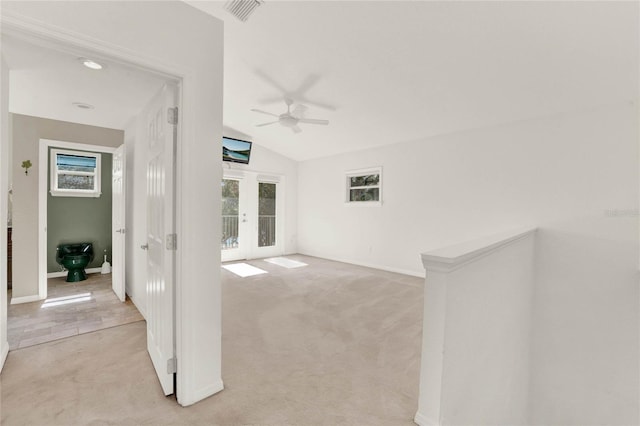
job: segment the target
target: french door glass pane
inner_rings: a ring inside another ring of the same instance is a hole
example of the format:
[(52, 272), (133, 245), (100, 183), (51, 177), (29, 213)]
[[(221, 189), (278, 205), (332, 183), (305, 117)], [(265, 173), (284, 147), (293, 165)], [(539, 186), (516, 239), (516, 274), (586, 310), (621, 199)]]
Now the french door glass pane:
[(258, 236), (258, 247), (275, 246), (276, 244), (276, 184), (259, 182), (259, 189), (258, 199), (259, 211)]
[(221, 249), (224, 250), (238, 248), (238, 236), (239, 214), (239, 181), (234, 180), (222, 179), (222, 232)]

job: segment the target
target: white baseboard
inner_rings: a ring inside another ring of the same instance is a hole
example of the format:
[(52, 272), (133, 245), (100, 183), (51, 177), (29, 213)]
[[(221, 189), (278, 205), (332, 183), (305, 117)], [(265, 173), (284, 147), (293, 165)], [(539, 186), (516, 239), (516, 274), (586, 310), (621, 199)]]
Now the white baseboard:
[(178, 398), (178, 403), (182, 406), (188, 406), (198, 402), (223, 390), (224, 389), (224, 385), (222, 380), (218, 380), (218, 381), (196, 392), (187, 399), (182, 399)]
[(398, 268), (364, 262), (355, 261), (351, 259), (342, 258), (336, 257), (330, 257), (319, 254), (307, 253), (303, 252), (299, 252), (298, 254), (321, 258), (324, 259), (365, 267), (411, 276), (422, 278), (425, 278), (425, 271), (419, 272)]
[(424, 415), (419, 412), (417, 412), (414, 418), (414, 423), (415, 423), (420, 426), (440, 426), (440, 423), (431, 419)]
[[(63, 277), (67, 275), (68, 271), (64, 271), (48, 273), (47, 274), (47, 278), (54, 278)], [(91, 268), (85, 269), (86, 274), (101, 273), (101, 269), (102, 268), (99, 267), (95, 268)]]
[(4, 341), (6, 342), (1, 342), (0, 346), (2, 349), (0, 353), (0, 373), (2, 370), (5, 362), (8, 355), (9, 350), (9, 346), (8, 341)]
[(146, 313), (136, 301), (136, 298), (128, 294), (129, 298), (146, 321), (147, 318)]
[(29, 295), (31, 296), (12, 297), (11, 300), (10, 304), (14, 305), (15, 304), (28, 303), (37, 301), (42, 300), (39, 296), (40, 295)]

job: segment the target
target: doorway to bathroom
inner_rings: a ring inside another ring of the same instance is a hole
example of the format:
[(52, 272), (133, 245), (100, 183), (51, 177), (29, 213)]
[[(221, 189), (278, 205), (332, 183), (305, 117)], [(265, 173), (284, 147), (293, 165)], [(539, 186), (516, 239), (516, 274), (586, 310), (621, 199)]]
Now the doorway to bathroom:
[(283, 254), (284, 223), (284, 177), (279, 175), (264, 174), (247, 171), (226, 171), (221, 182), (222, 214), (221, 261), (231, 261), (276, 256)]
[[(91, 260), (85, 267), (87, 273), (100, 273), (111, 274), (112, 290), (120, 300), (124, 302), (125, 296), (123, 277), (124, 263), (113, 264), (113, 274), (111, 262), (114, 254), (124, 260), (124, 253), (118, 253), (125, 248), (122, 244), (114, 244), (113, 234), (121, 225), (113, 224), (115, 218), (121, 224), (120, 215), (113, 215), (113, 205), (121, 206), (121, 191), (112, 191), (114, 176), (114, 153), (119, 163), (124, 149), (120, 147), (86, 144), (45, 139), (39, 139), (38, 205), (39, 289), (39, 300), (48, 299), (48, 278), (65, 277), (68, 273), (60, 262), (57, 248), (62, 244), (91, 244)], [(117, 133), (104, 130), (105, 135), (104, 139), (119, 143), (121, 139)], [(123, 174), (124, 170), (117, 166), (118, 173)], [(118, 176), (120, 182), (125, 176)]]
[[(12, 76), (22, 90), (12, 90), (17, 96), (10, 119), (13, 125), (13, 158), (29, 158), (34, 168), (12, 171), (14, 199), (14, 224), (21, 277), (14, 281), (8, 313), (10, 320), (8, 337), (10, 350), (147, 319), (147, 347), (165, 394), (174, 393), (175, 372), (168, 371), (167, 364), (175, 358), (175, 248), (165, 247), (165, 235), (175, 235), (175, 177), (181, 79), (157, 74), (101, 56), (106, 73), (93, 74), (84, 67), (86, 52), (75, 52), (74, 48), (51, 43), (40, 44), (3, 34), (3, 54), (13, 52), (11, 63), (16, 70)], [(89, 273), (88, 279), (77, 282), (65, 282), (66, 271), (61, 270), (55, 248), (61, 244), (92, 242), (94, 263), (80, 269)], [(70, 112), (60, 107), (47, 116), (20, 103), (32, 86), (38, 88), (39, 105), (65, 103), (66, 92), (91, 98), (91, 105), (85, 103)], [(141, 277), (132, 275), (126, 293), (136, 292), (136, 304), (125, 296), (125, 258), (150, 272)], [(57, 81), (49, 67), (52, 62), (65, 74)], [(142, 221), (131, 213), (135, 204), (137, 214), (154, 220)], [(16, 66), (26, 59), (36, 70)], [(125, 161), (125, 144), (132, 155), (129, 164)], [(156, 288), (149, 297), (148, 286), (154, 287), (162, 282), (162, 289)], [(128, 228), (124, 219), (128, 214), (133, 218)], [(28, 79), (39, 74), (38, 85)], [(100, 119), (88, 111), (99, 110)], [(124, 187), (131, 187), (128, 199)], [(39, 53), (28, 58), (29, 51)], [(38, 60), (44, 55), (47, 63)], [(103, 86), (111, 81), (110, 89)]]

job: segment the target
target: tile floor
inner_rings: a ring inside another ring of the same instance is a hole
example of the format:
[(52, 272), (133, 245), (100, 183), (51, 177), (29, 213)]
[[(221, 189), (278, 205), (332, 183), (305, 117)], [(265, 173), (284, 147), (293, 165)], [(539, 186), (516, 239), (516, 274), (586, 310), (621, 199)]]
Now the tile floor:
[(74, 283), (66, 283), (65, 277), (48, 279), (48, 300), (8, 306), (8, 337), (10, 350), (20, 349), (41, 343), (143, 320), (142, 316), (131, 301), (127, 299), (123, 304), (111, 290), (111, 274), (90, 274), (87, 280)]

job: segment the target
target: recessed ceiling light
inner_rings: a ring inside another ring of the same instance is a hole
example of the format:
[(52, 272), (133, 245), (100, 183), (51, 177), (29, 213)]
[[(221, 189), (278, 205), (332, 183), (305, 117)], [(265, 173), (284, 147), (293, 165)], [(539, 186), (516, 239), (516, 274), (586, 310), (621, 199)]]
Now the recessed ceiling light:
[(90, 104), (78, 102), (74, 102), (73, 105), (74, 106), (80, 109), (94, 109), (94, 106)]
[(101, 64), (93, 60), (86, 58), (79, 58), (78, 60), (86, 67), (91, 69), (94, 70), (100, 70), (104, 68), (105, 67)]

